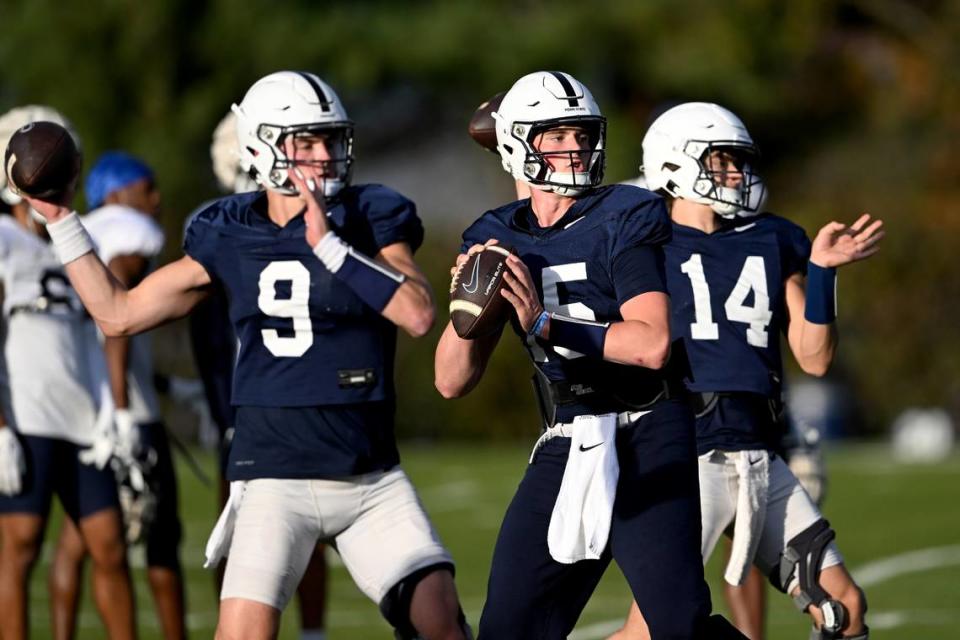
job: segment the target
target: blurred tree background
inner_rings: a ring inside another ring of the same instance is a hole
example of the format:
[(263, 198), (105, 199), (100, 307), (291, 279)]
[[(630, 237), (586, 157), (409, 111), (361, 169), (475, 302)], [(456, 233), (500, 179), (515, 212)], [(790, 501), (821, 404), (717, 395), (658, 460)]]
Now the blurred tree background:
[[(955, 410), (960, 391), (960, 324), (950, 310), (960, 297), (960, 279), (954, 261), (960, 235), (960, 164), (953, 148), (960, 140), (960, 3), (943, 0), (735, 0), (612, 0), (604, 2), (521, 0), (387, 2), (367, 0), (332, 2), (244, 0), (101, 0), (95, 3), (0, 0), (0, 111), (26, 103), (47, 103), (67, 114), (82, 136), (88, 164), (104, 150), (121, 147), (140, 155), (156, 168), (164, 198), (169, 260), (178, 257), (182, 222), (195, 205), (217, 194), (207, 150), (215, 124), (256, 78), (282, 68), (312, 70), (336, 87), (357, 125), (357, 181), (385, 182), (417, 200), (429, 234), (419, 260), (433, 280), (443, 325), (448, 274), (461, 230), (482, 211), (509, 199), (512, 185), (495, 158), (476, 147), (464, 133), (467, 120), (477, 105), (528, 71), (562, 68), (589, 85), (609, 119), (608, 181), (624, 180), (636, 175), (642, 136), (652, 114), (672, 103), (689, 100), (717, 101), (740, 114), (763, 149), (771, 209), (798, 221), (812, 234), (830, 218), (850, 222), (863, 210), (885, 219), (889, 233), (881, 253), (869, 262), (842, 270), (840, 289), (841, 370), (866, 411), (862, 430), (880, 433), (906, 405), (945, 405)], [(527, 438), (536, 432), (526, 359), (516, 344), (500, 347), (485, 381), (469, 399), (444, 402), (432, 388), (432, 356), (440, 328), (417, 343), (403, 338), (398, 366), (402, 435)], [(161, 367), (185, 373), (192, 367), (182, 326), (161, 331), (155, 343)]]

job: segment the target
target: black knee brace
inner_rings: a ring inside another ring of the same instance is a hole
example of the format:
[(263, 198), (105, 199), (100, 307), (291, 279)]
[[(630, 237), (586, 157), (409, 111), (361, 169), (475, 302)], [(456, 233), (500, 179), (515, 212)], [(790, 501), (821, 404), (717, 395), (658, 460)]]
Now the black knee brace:
[(821, 519), (790, 540), (786, 548), (781, 555), (779, 567), (770, 574), (770, 581), (781, 591), (786, 593), (791, 580), (796, 572), (800, 587), (799, 593), (793, 598), (800, 612), (806, 612), (810, 605), (815, 605), (821, 610), (824, 620), (817, 639), (829, 640), (842, 637), (841, 632), (847, 621), (847, 611), (840, 601), (832, 599), (819, 583), (820, 566), (826, 547), (836, 536), (826, 519)]
[[(407, 576), (391, 588), (381, 601), (379, 605), (382, 616), (394, 627), (396, 640), (418, 640), (420, 636), (410, 620), (410, 607), (413, 594), (418, 583), (428, 575), (436, 571), (445, 570), (454, 573), (454, 566), (449, 563), (437, 563), (417, 570)], [(472, 633), (461, 609), (458, 614), (458, 622), (468, 638), (472, 638)]]

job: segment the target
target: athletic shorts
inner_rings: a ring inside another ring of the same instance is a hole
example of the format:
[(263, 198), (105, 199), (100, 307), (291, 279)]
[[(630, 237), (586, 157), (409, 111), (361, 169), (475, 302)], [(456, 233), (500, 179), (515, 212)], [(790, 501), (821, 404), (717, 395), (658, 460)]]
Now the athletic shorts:
[(397, 468), (386, 472), (377, 472), (336, 480), (256, 479), (248, 481), (238, 512), (224, 576), (221, 599), (240, 598), (257, 601), (282, 611), (296, 590), (318, 540), (333, 544), (357, 586), (378, 605), (391, 588), (415, 571), (439, 563), (453, 563), (433, 528), (408, 478), (402, 470)]
[[(784, 461), (774, 454), (769, 462), (769, 482), (766, 515), (754, 562), (764, 574), (769, 576), (774, 569), (779, 567), (780, 557), (789, 541), (822, 518), (821, 513)], [(721, 534), (732, 529), (736, 514), (739, 483), (736, 461), (742, 452), (728, 452), (713, 450), (699, 457), (702, 530), (702, 547), (704, 562), (709, 558)], [(840, 564), (844, 561), (834, 542), (830, 542), (825, 551), (821, 564), (821, 569)], [(795, 577), (788, 587), (788, 593), (799, 585)]]
[(68, 516), (76, 523), (88, 516), (107, 508), (120, 508), (115, 479), (109, 465), (100, 471), (94, 466), (82, 464), (77, 457), (81, 447), (75, 443), (55, 438), (17, 434), (22, 447), (26, 463), (26, 469), (21, 493), (14, 496), (0, 495), (0, 513), (27, 513), (45, 517), (49, 514), (52, 495), (56, 494)]
[(182, 527), (178, 512), (178, 489), (168, 434), (162, 422), (139, 424), (141, 432), (142, 443), (145, 448), (152, 448), (156, 453), (156, 462), (150, 473), (149, 481), (156, 496), (156, 514), (148, 530), (145, 542), (147, 563), (148, 567), (160, 567), (180, 571), (179, 548), (182, 538)]

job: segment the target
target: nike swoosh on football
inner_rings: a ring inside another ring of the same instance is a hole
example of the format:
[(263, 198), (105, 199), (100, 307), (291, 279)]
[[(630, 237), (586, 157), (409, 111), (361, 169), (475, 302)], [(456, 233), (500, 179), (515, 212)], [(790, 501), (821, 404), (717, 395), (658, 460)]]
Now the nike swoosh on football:
[(479, 256), (475, 261), (472, 269), (470, 282), (462, 283), (462, 287), (467, 293), (472, 294), (477, 291), (479, 284)]
[(580, 443), (579, 450), (582, 452), (588, 451), (597, 447), (601, 446), (605, 442), (602, 442), (595, 444), (588, 447), (584, 447), (584, 445)]

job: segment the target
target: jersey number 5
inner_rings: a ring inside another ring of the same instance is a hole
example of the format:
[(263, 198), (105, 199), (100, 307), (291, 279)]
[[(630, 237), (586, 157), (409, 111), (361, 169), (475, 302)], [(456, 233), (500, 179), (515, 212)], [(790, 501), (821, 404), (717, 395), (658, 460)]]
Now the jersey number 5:
[[(313, 343), (313, 335), (308, 303), (310, 286), (310, 272), (299, 260), (273, 261), (260, 272), (258, 304), (261, 311), (268, 316), (293, 319), (293, 336), (281, 337), (276, 329), (261, 329), (264, 344), (273, 355), (279, 357), (301, 357)], [(276, 284), (282, 281), (291, 282), (289, 298), (277, 298)]]
[[(724, 309), (727, 317), (730, 321), (748, 324), (746, 334), (747, 340), (750, 345), (764, 348), (768, 346), (769, 338), (767, 329), (772, 319), (764, 258), (760, 256), (748, 256), (745, 261), (736, 284), (725, 302)], [(713, 320), (710, 292), (703, 267), (701, 254), (693, 253), (689, 260), (681, 265), (681, 270), (690, 279), (693, 293), (695, 320), (691, 325), (691, 338), (697, 340), (717, 340), (719, 336), (719, 326)], [(748, 307), (745, 303), (751, 291), (754, 293), (753, 305)]]

